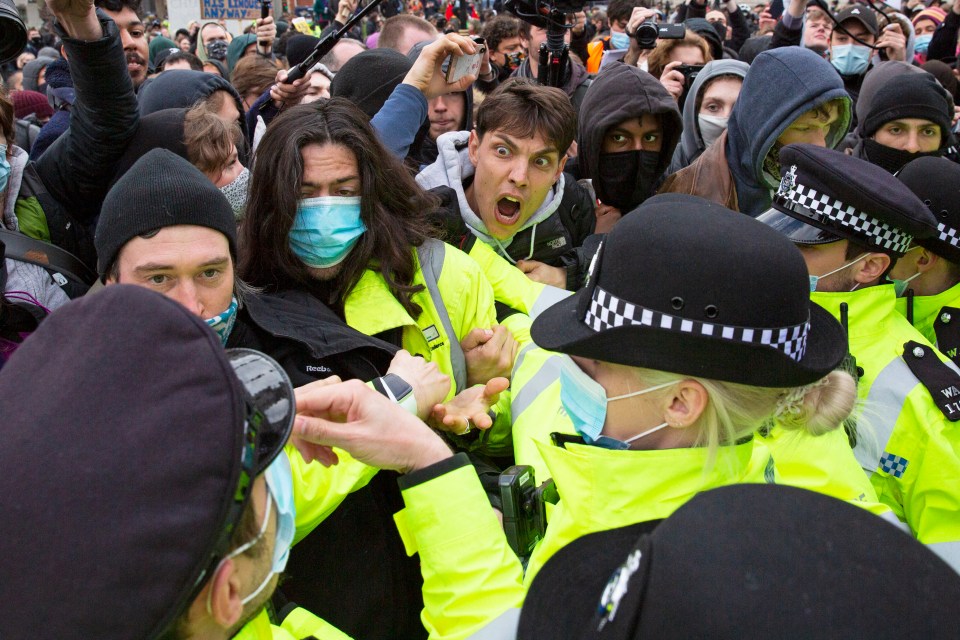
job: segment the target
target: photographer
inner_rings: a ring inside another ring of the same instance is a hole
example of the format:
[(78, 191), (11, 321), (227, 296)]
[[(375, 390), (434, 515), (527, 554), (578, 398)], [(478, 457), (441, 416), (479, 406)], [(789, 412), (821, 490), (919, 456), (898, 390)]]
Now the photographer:
[[(539, 61), (540, 46), (547, 41), (547, 29), (523, 21), (521, 25), (521, 38), (526, 44), (526, 58), (513, 73), (513, 77), (537, 80), (540, 72)], [(579, 113), (585, 94), (592, 81), (592, 77), (583, 64), (569, 57), (566, 71), (560, 87), (570, 99), (575, 111)], [(564, 42), (569, 44), (571, 39), (570, 29), (565, 29)]]
[(644, 3), (640, 0), (612, 0), (607, 9), (607, 14), (610, 26), (610, 33), (595, 40), (587, 45), (587, 51), (588, 57), (585, 61), (587, 72), (594, 74), (600, 72), (601, 64), (605, 52), (610, 50), (619, 51), (629, 49), (632, 36), (632, 32), (628, 30), (628, 23), (638, 8), (642, 8)]

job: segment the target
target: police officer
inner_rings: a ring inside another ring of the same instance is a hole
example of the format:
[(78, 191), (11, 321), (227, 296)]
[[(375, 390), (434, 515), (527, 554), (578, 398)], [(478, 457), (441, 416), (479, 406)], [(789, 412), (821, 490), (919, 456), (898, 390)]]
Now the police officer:
[(941, 365), (936, 349), (897, 312), (895, 286), (886, 276), (916, 238), (922, 240), (934, 234), (936, 225), (933, 215), (911, 191), (878, 167), (850, 156), (808, 145), (789, 145), (781, 151), (783, 175), (772, 209), (760, 218), (792, 240), (800, 248), (808, 267), (812, 299), (847, 324), (849, 348), (859, 379), (859, 396), (864, 405), (862, 420), (853, 433), (855, 455), (869, 476), (880, 500), (891, 508), (920, 541), (933, 545), (941, 555), (959, 557), (956, 541), (960, 540), (960, 437), (950, 420), (955, 419), (940, 392), (960, 387), (960, 378)]
[[(754, 444), (753, 434), (776, 414), (783, 416), (785, 427), (819, 433), (835, 430), (853, 408), (856, 387), (848, 374), (834, 370), (846, 354), (840, 324), (808, 299), (806, 272), (802, 258), (785, 239), (754, 220), (694, 196), (671, 194), (650, 199), (620, 221), (606, 238), (590, 270), (589, 283), (576, 294), (544, 311), (533, 323), (531, 336), (541, 348), (562, 353), (540, 381), (530, 382), (525, 391), (553, 386), (538, 410), (519, 436), (532, 439), (561, 495), (539, 547), (534, 550), (526, 573), (528, 581), (552, 554), (576, 538), (595, 531), (666, 516), (701, 490), (735, 483), (774, 481), (777, 474), (766, 448)], [(750, 245), (763, 271), (744, 268), (741, 248)]]
[(891, 277), (907, 288), (897, 302), (897, 308), (926, 338), (955, 363), (960, 363), (960, 239), (960, 166), (948, 159), (926, 157), (913, 160), (896, 176), (913, 191), (927, 206), (936, 218), (937, 232), (933, 237), (915, 241), (913, 245), (891, 271)]
[[(327, 480), (315, 483), (311, 506), (329, 512), (362, 480), (366, 463), (407, 473), (401, 480), (405, 507), (400, 518), (408, 549), (419, 551), (426, 584), (424, 622), (434, 638), (464, 638), (504, 615), (515, 620), (522, 593), (520, 565), (511, 555), (499, 523), (465, 454), (455, 455), (427, 426), (358, 381), (329, 385), (319, 381), (294, 393), (288, 377), (274, 360), (249, 349), (224, 350), (217, 335), (196, 315), (172, 300), (141, 287), (117, 285), (67, 306), (50, 316), (12, 357), (0, 376), (0, 409), (6, 434), (0, 457), (5, 473), (0, 501), (4, 517), (0, 522), (0, 595), (4, 603), (0, 634), (3, 638), (230, 638), (276, 640), (310, 637), (346, 639), (345, 635), (305, 610), (291, 606), (268, 616), (264, 608), (286, 564), (291, 541), (305, 534), (299, 523), (293, 485), (303, 473)], [(297, 408), (299, 447), (321, 444), (350, 449), (335, 468), (312, 464), (293, 471), (287, 457), (301, 455), (288, 444)], [(459, 508), (458, 518), (439, 517)]]

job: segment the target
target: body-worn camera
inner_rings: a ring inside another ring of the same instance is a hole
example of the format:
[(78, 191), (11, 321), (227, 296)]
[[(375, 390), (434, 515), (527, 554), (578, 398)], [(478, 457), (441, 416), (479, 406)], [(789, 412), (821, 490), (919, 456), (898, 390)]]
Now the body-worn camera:
[(546, 531), (546, 502), (555, 504), (560, 500), (554, 483), (551, 479), (537, 487), (535, 480), (534, 468), (527, 465), (516, 465), (509, 468), (500, 475), (498, 483), (502, 500), (503, 514), (503, 527), (512, 550), (525, 562)]
[(657, 43), (658, 39), (683, 39), (685, 36), (685, 28), (683, 24), (663, 23), (659, 23), (651, 20), (647, 20), (638, 26), (634, 35), (639, 47), (647, 50), (655, 48)]

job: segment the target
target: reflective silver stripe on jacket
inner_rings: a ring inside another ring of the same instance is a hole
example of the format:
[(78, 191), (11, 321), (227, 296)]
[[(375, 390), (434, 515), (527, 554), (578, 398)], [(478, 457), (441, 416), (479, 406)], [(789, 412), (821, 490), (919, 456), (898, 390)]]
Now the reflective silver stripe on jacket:
[(443, 242), (433, 239), (427, 239), (417, 250), (418, 258), (423, 276), (437, 312), (450, 344), (450, 354), (452, 370), (457, 394), (466, 388), (467, 374), (465, 357), (439, 290), (438, 281), (442, 272), (445, 254), (445, 246)]
[(889, 362), (874, 380), (863, 406), (862, 413), (858, 420), (857, 444), (854, 450), (855, 456), (863, 469), (870, 475), (877, 469), (882, 455), (896, 425), (907, 397), (919, 382), (902, 358), (898, 357)]
[(543, 365), (519, 390), (515, 390), (511, 405), (511, 414), (515, 423), (526, 409), (552, 384), (559, 379), (561, 368), (565, 366), (576, 366), (567, 355), (557, 354), (548, 358)]
[(547, 285), (538, 297), (530, 311), (529, 315), (531, 319), (535, 319), (538, 315), (551, 306), (573, 294), (574, 293), (563, 289)]
[(943, 543), (935, 543), (926, 545), (929, 549), (935, 553), (960, 575), (960, 542), (945, 542)]
[(517, 634), (521, 611), (518, 607), (506, 611), (477, 632), (469, 636), (468, 640), (514, 640)]

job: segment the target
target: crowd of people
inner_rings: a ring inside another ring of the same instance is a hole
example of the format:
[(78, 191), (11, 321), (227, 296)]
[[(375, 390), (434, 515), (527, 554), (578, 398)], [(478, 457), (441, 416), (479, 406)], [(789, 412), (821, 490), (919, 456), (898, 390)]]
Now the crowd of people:
[[(25, 49), (0, 68), (0, 364), (1, 486), (0, 637), (320, 640), (701, 637), (953, 637), (960, 575), (960, 159), (957, 149), (960, 2), (859, 3), (790, 0), (761, 4), (624, 0), (583, 7), (530, 0), (474, 4), (387, 0), (357, 21), (357, 0), (318, 5), (313, 23), (290, 15), (259, 18), (238, 35), (216, 20), (172, 28), (130, 0), (46, 0), (50, 21), (28, 30)], [(452, 74), (466, 55), (477, 59), (468, 76)]]

